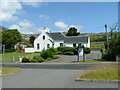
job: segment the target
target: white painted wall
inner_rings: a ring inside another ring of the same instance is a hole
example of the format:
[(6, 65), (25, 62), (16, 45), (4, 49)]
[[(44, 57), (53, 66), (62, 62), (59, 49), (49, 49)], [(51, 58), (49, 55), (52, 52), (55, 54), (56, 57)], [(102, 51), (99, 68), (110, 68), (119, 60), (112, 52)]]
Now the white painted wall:
[[(53, 42), (53, 39), (46, 34), (46, 31), (42, 31), (41, 34), (38, 37), (37, 39), (35, 39), (35, 41), (34, 41), (34, 48), (35, 48), (35, 52), (39, 52), (42, 51), (44, 48), (45, 50), (49, 48), (47, 48), (47, 44), (49, 44), (51, 48), (53, 43), (52, 42)], [(37, 44), (39, 44), (39, 50), (37, 49)], [(43, 40), (43, 36), (45, 36), (45, 40)], [(50, 41), (50, 40), (52, 40)], [(52, 41), (52, 42), (51, 41)]]
[(65, 46), (68, 47), (73, 47), (73, 43), (65, 43)]
[[(68, 47), (73, 47), (73, 43), (65, 43), (65, 46)], [(89, 43), (82, 43), (83, 46), (86, 47), (90, 48), (90, 47)], [(78, 46), (78, 44), (75, 45)]]
[(61, 41), (54, 41), (54, 48), (60, 47), (60, 43), (63, 43), (64, 46), (64, 41), (63, 40)]
[(34, 48), (25, 48), (25, 52), (27, 53), (32, 52), (34, 52)]

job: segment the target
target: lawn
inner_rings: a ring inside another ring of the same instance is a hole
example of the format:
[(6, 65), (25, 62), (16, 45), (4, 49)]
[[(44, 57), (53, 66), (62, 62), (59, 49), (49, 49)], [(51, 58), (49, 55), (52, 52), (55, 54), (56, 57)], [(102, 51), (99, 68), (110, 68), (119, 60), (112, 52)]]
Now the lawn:
[(10, 74), (11, 73), (16, 72), (22, 69), (18, 68), (20, 67), (0, 67), (0, 75)]
[(114, 80), (118, 80), (118, 75), (119, 77), (118, 72), (120, 72), (120, 67), (118, 70), (118, 65), (116, 64), (105, 64), (107, 65), (103, 64), (105, 65), (96, 66), (95, 68), (89, 68), (86, 72), (86, 73), (80, 76), (80, 79), (101, 79)]
[(104, 44), (102, 43), (98, 44), (91, 44), (91, 48), (104, 48)]
[[(87, 60), (84, 62), (116, 62), (114, 61), (110, 61), (102, 59), (95, 59), (93, 60)], [(80, 62), (74, 61), (71, 62), (74, 63), (85, 63), (82, 61), (78, 61)]]
[(15, 62), (19, 61), (19, 57), (22, 57), (27, 55), (31, 55), (32, 54), (33, 55), (35, 53), (22, 53), (14, 52), (12, 53), (8, 53), (0, 54), (0, 57), (2, 57), (2, 61), (1, 59), (0, 62), (4, 62), (2, 63), (9, 62)]

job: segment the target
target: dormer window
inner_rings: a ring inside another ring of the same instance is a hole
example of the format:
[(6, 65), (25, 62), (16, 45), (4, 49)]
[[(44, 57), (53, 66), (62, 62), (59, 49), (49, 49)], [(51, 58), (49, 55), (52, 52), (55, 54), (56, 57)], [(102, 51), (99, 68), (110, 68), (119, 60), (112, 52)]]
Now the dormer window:
[(45, 36), (43, 36), (43, 40), (45, 40)]

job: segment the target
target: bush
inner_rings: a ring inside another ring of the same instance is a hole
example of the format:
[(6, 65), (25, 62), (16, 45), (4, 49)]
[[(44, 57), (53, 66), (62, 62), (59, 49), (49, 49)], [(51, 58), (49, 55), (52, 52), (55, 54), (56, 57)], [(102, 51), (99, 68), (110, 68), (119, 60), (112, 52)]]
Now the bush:
[(115, 57), (116, 58), (113, 53), (112, 55), (111, 52), (109, 50), (105, 50), (102, 54), (102, 59), (104, 59), (110, 61), (115, 61)]
[(53, 59), (52, 58), (49, 58), (45, 59), (45, 61), (49, 61)]
[(75, 48), (73, 47), (58, 47), (58, 49), (57, 47), (58, 51), (64, 52), (68, 52), (69, 51), (73, 52)]
[(53, 59), (58, 59), (60, 57), (58, 56), (53, 55)]
[(60, 51), (58, 51), (54, 54), (57, 55), (62, 55), (62, 52)]
[(48, 50), (53, 54), (55, 54), (57, 51), (57, 49), (55, 48), (49, 48)]
[(22, 60), (22, 62), (30, 62), (30, 59), (27, 57), (23, 57)]
[(38, 55), (39, 56), (34, 56), (31, 58), (31, 62), (44, 62), (44, 59)]
[(64, 52), (64, 55), (74, 55), (74, 52)]
[(90, 48), (86, 48), (85, 46), (84, 51), (84, 53), (87, 54), (91, 53), (90, 52)]
[(78, 48), (75, 48), (73, 51), (75, 56), (76, 55), (78, 54)]
[(14, 52), (16, 50), (14, 49), (5, 49), (5, 52)]
[(41, 56), (43, 59), (52, 58), (53, 57), (51, 51), (47, 50), (41, 52)]

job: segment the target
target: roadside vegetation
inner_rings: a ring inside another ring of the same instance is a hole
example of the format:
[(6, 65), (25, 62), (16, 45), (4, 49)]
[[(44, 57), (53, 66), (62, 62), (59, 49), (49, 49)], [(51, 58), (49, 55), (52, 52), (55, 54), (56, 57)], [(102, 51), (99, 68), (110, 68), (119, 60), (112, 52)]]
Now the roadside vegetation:
[(91, 44), (91, 49), (98, 48), (104, 48), (104, 43), (94, 43), (96, 44)]
[(38, 55), (32, 56), (27, 56), (23, 57), (22, 62), (26, 63), (27, 62), (39, 63), (48, 61), (56, 59), (60, 58), (58, 57), (60, 56), (56, 56), (57, 51), (58, 50), (54, 48), (50, 48), (46, 50), (41, 51), (43, 52), (38, 53)]
[(105, 79), (114, 80), (118, 80), (119, 79), (120, 80), (119, 76), (118, 78), (119, 74), (118, 72), (120, 72), (120, 68), (118, 68), (118, 64), (104, 64), (102, 65), (97, 66), (95, 67), (89, 68), (85, 71), (87, 72), (84, 72), (84, 74), (80, 76), (80, 79)]
[(0, 58), (1, 56), (2, 58), (0, 61), (1, 62), (3, 63), (8, 62), (18, 62), (19, 60), (19, 58), (24, 57), (24, 56), (34, 54), (32, 53), (28, 53), (20, 52), (22, 53), (14, 52), (10, 52), (8, 53), (0, 54)]
[(76, 61), (72, 61), (71, 63), (79, 63), (92, 62), (116, 62), (114, 61), (110, 61), (103, 59), (95, 59), (93, 60), (86, 60), (85, 62), (83, 61), (78, 61), (80, 62)]
[(12, 73), (22, 70), (18, 67), (0, 67), (0, 73), (1, 71), (0, 76), (3, 75)]

